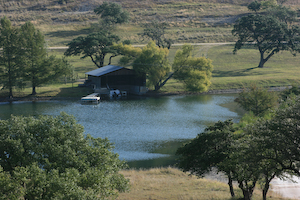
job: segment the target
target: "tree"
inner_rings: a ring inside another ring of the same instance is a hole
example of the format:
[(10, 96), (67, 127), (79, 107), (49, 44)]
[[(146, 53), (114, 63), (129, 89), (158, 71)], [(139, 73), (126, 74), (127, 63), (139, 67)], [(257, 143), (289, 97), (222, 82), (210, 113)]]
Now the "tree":
[(260, 175), (260, 182), (262, 186), (262, 192), (263, 200), (267, 200), (267, 194), (270, 186), (270, 182), (276, 177), (284, 177), (285, 172), (279, 164), (275, 161), (266, 157), (270, 156), (270, 155), (274, 154), (265, 144), (264, 139), (261, 134), (258, 130), (261, 125), (259, 125), (267, 120), (260, 117), (255, 123), (249, 124), (247, 126), (244, 130), (244, 135), (247, 140), (248, 145), (246, 148), (245, 152), (248, 156), (249, 162), (256, 163), (257, 167), (257, 171), (259, 171)]
[(264, 114), (264, 113), (270, 109), (275, 107), (277, 104), (278, 96), (273, 92), (268, 92), (266, 89), (260, 88), (255, 85), (251, 85), (249, 89), (244, 89), (238, 96), (235, 100), (244, 110), (253, 112), (256, 116)]
[(223, 122), (220, 121), (209, 127), (202, 133), (197, 135), (197, 137), (178, 149), (175, 154), (178, 155), (178, 167), (182, 169), (184, 172), (188, 172), (196, 175), (199, 177), (203, 177), (204, 174), (211, 171), (215, 166), (219, 172), (224, 172), (228, 177), (229, 182), (228, 183), (232, 197), (235, 196), (233, 188), (232, 170), (226, 164), (232, 151), (234, 136), (235, 129), (231, 120), (227, 120)]
[(102, 30), (102, 31), (96, 33), (92, 33), (90, 34), (86, 37), (81, 36), (74, 39), (68, 44), (68, 48), (64, 54), (66, 56), (73, 56), (82, 55), (82, 59), (87, 58), (85, 57), (90, 57), (93, 63), (99, 68), (100, 68), (104, 66), (104, 60), (105, 56), (109, 53), (115, 53), (115, 49), (111, 48), (114, 42), (118, 42), (119, 41), (119, 37), (107, 31)]
[(257, 13), (260, 8), (261, 4), (257, 3), (258, 4), (250, 4), (249, 8), (257, 12), (254, 14), (251, 14), (247, 16), (240, 18), (234, 26), (232, 33), (233, 35), (239, 37), (235, 45), (233, 52), (235, 53), (245, 45), (245, 44), (250, 43), (254, 45), (259, 51), (260, 55), (260, 61), (258, 67), (263, 68), (265, 63), (275, 54), (281, 51), (290, 51), (294, 56), (298, 52), (300, 52), (300, 44), (297, 42), (299, 38), (300, 30), (299, 26), (294, 25), (296, 18), (296, 12), (292, 11), (286, 7), (278, 6), (272, 9), (270, 9), (266, 15)]
[(138, 34), (144, 37), (147, 37), (156, 42), (156, 45), (159, 47), (171, 49), (170, 48), (173, 43), (174, 42), (170, 39), (167, 39), (165, 36), (166, 32), (165, 32), (167, 28), (167, 24), (165, 23), (159, 23), (156, 21), (154, 21), (149, 24), (146, 24), (143, 33)]
[(10, 20), (6, 17), (5, 17), (1, 19), (0, 34), (0, 48), (2, 48), (0, 58), (0, 66), (1, 66), (0, 70), (2, 71), (1, 76), (1, 84), (2, 82), (4, 88), (8, 88), (9, 90), (9, 97), (13, 97), (13, 88), (14, 86), (18, 86), (23, 87), (21, 78), (20, 80), (21, 75), (20, 74), (22, 71), (21, 64), (22, 60), (21, 60), (19, 55), (21, 54), (20, 49), (20, 41), (19, 30), (16, 28), (12, 27)]
[(283, 172), (273, 166), (279, 166), (274, 162), (267, 161), (261, 159), (260, 155), (269, 151), (268, 149), (254, 148), (259, 146), (262, 142), (257, 140), (252, 141), (253, 137), (247, 132), (239, 133), (238, 126), (233, 124), (232, 120), (227, 120), (223, 122), (220, 121), (209, 127), (202, 133), (188, 143), (178, 149), (176, 153), (179, 156), (178, 161), (179, 161), (178, 166), (186, 172), (202, 177), (205, 173), (209, 172), (214, 168), (216, 168), (218, 172), (223, 172), (228, 178), (228, 183), (232, 197), (235, 196), (232, 183), (236, 180), (243, 193), (244, 199), (249, 200), (251, 199), (253, 192), (258, 181), (261, 181), (264, 186), (264, 193), (266, 197), (270, 181), (274, 178), (275, 175), (279, 175)]
[(167, 58), (169, 52), (168, 49), (162, 48), (157, 47), (154, 42), (149, 42), (148, 45), (143, 48), (141, 53), (135, 60), (133, 64), (133, 68), (137, 73), (142, 74), (146, 74), (150, 86), (154, 86), (155, 90), (159, 90), (161, 86), (163, 79), (167, 76), (170, 71), (170, 67), (169, 62)]
[(272, 119), (268, 120), (260, 121), (253, 126), (248, 129), (250, 133), (259, 138), (260, 141), (262, 141), (260, 149), (266, 149), (268, 150), (266, 154), (262, 155), (262, 159), (267, 159), (272, 161), (279, 165), (282, 170), (295, 174), (295, 175), (300, 176), (300, 139), (299, 137), (300, 115), (299, 111), (300, 107), (300, 99), (298, 95), (296, 98), (292, 99), (293, 98), (288, 99), (276, 110), (275, 115)]
[(184, 83), (187, 89), (187, 90), (194, 91), (202, 92), (207, 91), (211, 83), (210, 80), (212, 76), (212, 73), (213, 67), (211, 63), (211, 60), (207, 59), (204, 57), (192, 57), (192, 51), (193, 49), (191, 45), (184, 45), (181, 50), (177, 50), (175, 55), (174, 60), (172, 67), (174, 72), (174, 78)]
[(112, 47), (115, 51), (115, 54), (111, 55), (109, 63), (111, 63), (111, 58), (117, 56), (121, 55), (122, 56), (119, 61), (120, 64), (122, 65), (126, 65), (133, 62), (137, 57), (141, 55), (143, 49), (134, 47), (130, 44), (125, 44), (124, 42), (122, 43), (114, 43)]
[[(113, 146), (107, 139), (93, 138), (92, 136), (83, 134), (83, 127), (77, 123), (73, 116), (63, 113), (55, 117), (49, 116), (29, 117), (13, 116), (7, 120), (0, 120), (0, 164), (3, 169), (0, 173), (0, 179), (19, 187), (13, 188), (16, 191), (24, 191), (17, 194), (23, 195), (24, 199), (103, 199), (116, 196), (118, 191), (124, 191), (128, 189), (128, 181), (118, 171), (127, 165), (118, 159), (118, 155), (112, 152)], [(6, 193), (1, 193), (3, 199), (9, 195), (15, 195), (14, 191), (9, 192), (9, 183), (6, 188), (1, 188), (0, 191), (6, 190)]]
[[(213, 66), (211, 64), (211, 60), (207, 59), (203, 57), (192, 57), (192, 51), (193, 49), (191, 45), (184, 45), (181, 50), (177, 50), (172, 67), (173, 67), (173, 72), (167, 67), (158, 68), (159, 64), (154, 64), (159, 62), (164, 63), (168, 63), (167, 58), (167, 54), (168, 50), (165, 48), (160, 48), (153, 43), (155, 42), (150, 42), (141, 52), (141, 48), (135, 48), (130, 45), (116, 44), (113, 46), (115, 49), (118, 55), (122, 55), (120, 62), (123, 65), (133, 62), (132, 64), (135, 70), (139, 71), (139, 72), (148, 74), (148, 77), (152, 77), (150, 81), (150, 86), (155, 86), (155, 90), (158, 90), (166, 84), (169, 79), (174, 78), (184, 83), (187, 90), (191, 91), (195, 91), (202, 92), (207, 90), (210, 84), (210, 80), (212, 73)], [(157, 60), (154, 55), (160, 55), (161, 61)], [(163, 54), (157, 53), (159, 52)]]
[(110, 30), (111, 29), (117, 24), (122, 24), (128, 22), (129, 18), (129, 14), (127, 11), (123, 11), (121, 5), (111, 2), (104, 2), (103, 4), (93, 10), (98, 15), (100, 15), (100, 28), (102, 29), (106, 29)]
[(23, 63), (23, 71), (22, 71), (24, 79), (31, 82), (32, 90), (32, 95), (36, 95), (36, 87), (37, 87), (50, 81), (54, 81), (58, 78), (68, 73), (70, 65), (65, 59), (58, 59), (53, 56), (47, 57), (47, 53), (46, 51), (44, 37), (39, 30), (35, 29), (34, 25), (30, 21), (21, 26), (20, 35), (21, 33), (21, 44), (22, 48), (21, 49), (22, 53), (21, 55)]

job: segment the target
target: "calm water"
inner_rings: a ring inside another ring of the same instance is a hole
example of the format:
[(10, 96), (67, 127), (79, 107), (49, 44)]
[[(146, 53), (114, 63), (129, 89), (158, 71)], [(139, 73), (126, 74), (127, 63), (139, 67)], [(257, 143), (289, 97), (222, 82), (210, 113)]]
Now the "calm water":
[(30, 115), (57, 115), (62, 111), (74, 115), (78, 122), (84, 126), (85, 132), (90, 134), (95, 137), (108, 138), (111, 142), (115, 144), (115, 152), (120, 155), (120, 159), (128, 160), (131, 167), (150, 167), (171, 165), (174, 164), (174, 153), (179, 146), (184, 142), (195, 137), (199, 133), (200, 133), (208, 126), (219, 120), (224, 120), (232, 118), (236, 121), (240, 120), (240, 115), (221, 105), (233, 102), (235, 96), (231, 95), (200, 95), (198, 96), (178, 96), (154, 98), (132, 99), (112, 101), (103, 101), (97, 105), (81, 105), (79, 101), (59, 101), (37, 102), (26, 102), (6, 103), (0, 104), (0, 119), (5, 119), (9, 118), (11, 114), (27, 116)]

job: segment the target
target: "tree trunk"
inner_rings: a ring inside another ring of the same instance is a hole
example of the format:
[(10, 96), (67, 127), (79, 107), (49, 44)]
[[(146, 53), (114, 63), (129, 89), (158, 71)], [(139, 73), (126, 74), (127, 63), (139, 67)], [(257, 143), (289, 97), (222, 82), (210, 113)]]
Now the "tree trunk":
[(9, 86), (9, 98), (12, 98), (13, 96), (12, 90), (12, 86)]
[(253, 191), (243, 190), (242, 193), (243, 191), (244, 200), (251, 200), (252, 195)]
[(266, 176), (265, 180), (265, 184), (263, 190), (263, 200), (266, 200), (267, 198), (267, 193), (269, 189), (271, 180), (275, 177), (275, 172), (271, 177), (269, 180)]
[(260, 64), (259, 62), (258, 68), (263, 68), (266, 61), (263, 57), (263, 53), (261, 53)]
[(242, 191), (243, 192), (244, 200), (251, 200), (253, 193), (256, 183), (256, 181), (254, 182), (250, 185), (246, 182), (245, 185), (243, 182), (239, 182), (239, 187)]
[(232, 197), (235, 197), (235, 195), (233, 187), (233, 183), (232, 179), (230, 175), (228, 175), (228, 183), (230, 191)]
[(157, 83), (155, 86), (155, 91), (157, 91), (166, 84), (166, 83), (174, 74), (174, 72), (170, 74), (165, 80), (166, 81), (164, 81), (160, 84), (161, 83)]
[(36, 87), (34, 86), (32, 86), (32, 94), (30, 95), (36, 95)]

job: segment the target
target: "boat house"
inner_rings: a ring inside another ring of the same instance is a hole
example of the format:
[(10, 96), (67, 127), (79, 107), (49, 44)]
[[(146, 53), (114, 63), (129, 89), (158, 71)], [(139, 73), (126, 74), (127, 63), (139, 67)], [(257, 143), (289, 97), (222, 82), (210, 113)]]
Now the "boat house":
[(147, 92), (146, 83), (146, 74), (139, 75), (133, 70), (118, 66), (112, 65), (108, 65), (103, 67), (84, 73), (89, 76), (85, 83), (87, 86), (87, 83), (93, 87), (94, 91), (100, 93), (100, 94), (105, 92), (105, 90), (117, 89), (123, 92), (130, 94), (134, 94), (139, 95), (143, 94)]

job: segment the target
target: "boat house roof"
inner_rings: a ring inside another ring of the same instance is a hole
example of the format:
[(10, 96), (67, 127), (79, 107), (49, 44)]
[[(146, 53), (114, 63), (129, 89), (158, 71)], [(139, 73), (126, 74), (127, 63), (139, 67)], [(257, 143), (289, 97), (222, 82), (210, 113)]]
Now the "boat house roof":
[(91, 71), (90, 72), (86, 72), (85, 74), (93, 76), (99, 77), (106, 74), (122, 69), (123, 67), (112, 65), (108, 65)]

